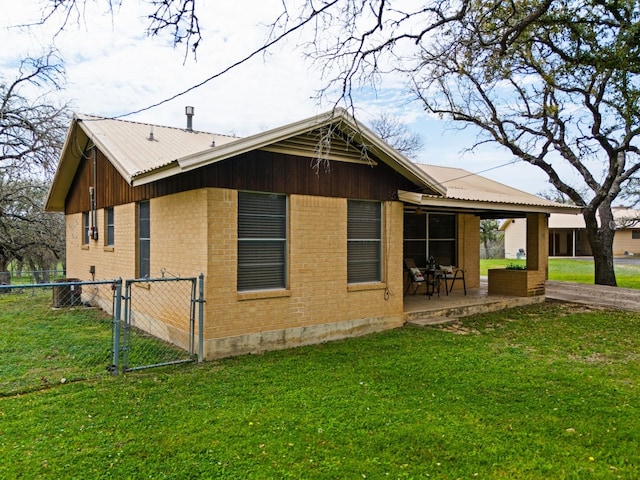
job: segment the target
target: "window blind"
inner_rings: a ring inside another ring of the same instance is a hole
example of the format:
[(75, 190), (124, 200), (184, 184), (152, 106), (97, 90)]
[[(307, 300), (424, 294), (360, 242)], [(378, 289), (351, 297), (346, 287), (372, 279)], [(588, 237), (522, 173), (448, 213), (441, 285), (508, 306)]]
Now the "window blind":
[(138, 203), (138, 227), (139, 249), (138, 253), (139, 257), (138, 270), (139, 279), (150, 275), (150, 206), (148, 201)]
[(347, 249), (347, 276), (348, 283), (381, 282), (381, 247), (382, 241), (381, 206), (380, 202), (348, 200)]
[(286, 288), (287, 209), (285, 195), (239, 192), (238, 199), (238, 261), (237, 286), (239, 291)]

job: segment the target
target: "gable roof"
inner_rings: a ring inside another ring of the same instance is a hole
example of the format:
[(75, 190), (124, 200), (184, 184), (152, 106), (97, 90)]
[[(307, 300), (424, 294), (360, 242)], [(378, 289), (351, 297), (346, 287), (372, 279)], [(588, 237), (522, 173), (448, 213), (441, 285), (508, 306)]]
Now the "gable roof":
[(129, 185), (137, 186), (160, 180), (212, 164), (255, 150), (263, 150), (326, 160), (369, 164), (384, 163), (416, 185), (416, 192), (398, 191), (399, 200), (417, 205), (478, 212), (497, 218), (529, 212), (562, 212), (575, 214), (581, 211), (576, 207), (561, 205), (457, 168), (415, 164), (391, 147), (376, 134), (340, 107), (328, 112), (243, 138), (95, 116), (75, 114), (69, 129), (45, 207), (49, 211), (64, 211), (65, 201), (73, 182), (77, 170), (88, 146), (94, 145), (103, 153)]
[(183, 129), (74, 113), (72, 121), (67, 134), (57, 169), (49, 193), (46, 205), (46, 210), (63, 211), (65, 199), (70, 188), (83, 155), (89, 145), (93, 144), (102, 151), (120, 174), (129, 184), (133, 184), (133, 179), (142, 172), (166, 169), (179, 157), (210, 148), (212, 143), (219, 145), (235, 140), (232, 136), (216, 135), (199, 131), (190, 131)]
[(421, 206), (444, 208), (468, 208), (471, 201), (475, 209), (487, 211), (487, 216), (495, 216), (499, 218), (503, 213), (516, 210), (523, 213), (541, 213), (562, 212), (575, 215), (581, 212), (579, 207), (564, 205), (536, 196), (462, 169), (457, 168), (420, 164), (420, 168), (426, 171), (442, 185), (446, 188), (446, 196), (437, 196), (423, 193), (405, 192), (399, 194), (401, 200)]
[(131, 186), (142, 185), (218, 162), (251, 151), (259, 149), (324, 159), (362, 163), (376, 163), (376, 159), (385, 163), (424, 190), (436, 195), (443, 195), (447, 190), (433, 178), (391, 147), (368, 128), (358, 122), (343, 109), (338, 108), (326, 113), (243, 138), (239, 138), (101, 117), (75, 114), (67, 135), (58, 167), (49, 194), (46, 209), (52, 211), (63, 211), (65, 201), (83, 153), (90, 144), (96, 145)]

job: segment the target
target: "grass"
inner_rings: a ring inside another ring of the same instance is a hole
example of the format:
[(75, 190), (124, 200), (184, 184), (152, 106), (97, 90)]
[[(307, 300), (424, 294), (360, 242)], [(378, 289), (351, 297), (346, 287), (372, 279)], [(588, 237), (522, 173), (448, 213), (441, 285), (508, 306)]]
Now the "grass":
[[(640, 313), (580, 310), (560, 303), (549, 303), (473, 317), (456, 324), (426, 328), (403, 328), (344, 341), (250, 356), (64, 384), (42, 391), (0, 399), (0, 478), (207, 478), (252, 479), (293, 478), (315, 479), (410, 478), (556, 479), (611, 478), (634, 479), (640, 477), (640, 335)], [(11, 315), (2, 315), (3, 335)], [(4, 347), (0, 353), (0, 364), (6, 364)]]
[(111, 364), (111, 318), (97, 310), (89, 309), (69, 309), (51, 310), (51, 290), (27, 290), (20, 294), (0, 293), (0, 348), (2, 361), (0, 361), (0, 395), (4, 395), (38, 389), (55, 383), (85, 379), (108, 374), (105, 367)]
[[(80, 307), (72, 309), (52, 309), (52, 289), (23, 289), (22, 293), (14, 294), (0, 293), (0, 397), (37, 390), (57, 384), (110, 376), (108, 368), (113, 362), (112, 353), (112, 317), (97, 309)], [(158, 363), (189, 359), (189, 353), (133, 328), (129, 336), (128, 366), (132, 368)]]
[[(590, 284), (594, 284), (594, 266), (592, 260), (581, 259), (549, 258), (549, 280), (567, 281)], [(640, 289), (640, 263), (636, 264), (615, 264), (616, 277), (618, 286), (628, 288), (635, 288)], [(504, 268), (511, 264), (514, 265), (525, 265), (527, 260), (509, 259), (482, 259), (480, 262), (480, 275), (486, 275), (489, 268)]]

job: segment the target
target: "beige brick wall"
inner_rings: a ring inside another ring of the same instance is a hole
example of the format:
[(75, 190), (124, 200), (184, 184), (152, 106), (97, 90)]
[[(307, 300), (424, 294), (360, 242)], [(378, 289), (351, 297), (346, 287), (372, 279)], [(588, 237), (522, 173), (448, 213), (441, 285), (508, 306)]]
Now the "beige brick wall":
[(520, 270), (498, 269), (490, 269), (488, 272), (488, 291), (489, 295), (504, 295), (526, 297), (545, 295), (545, 282), (546, 276), (544, 270)]
[[(175, 276), (196, 276), (207, 268), (207, 246), (206, 242), (207, 222), (207, 190), (197, 190), (152, 199), (150, 203), (151, 227), (151, 253), (150, 276), (159, 278), (164, 271)], [(88, 246), (82, 246), (82, 214), (67, 215), (66, 219), (67, 235), (67, 276), (89, 280), (89, 265), (96, 266), (96, 279), (108, 279), (121, 277), (125, 279), (135, 278), (137, 274), (136, 270), (136, 204), (132, 203), (114, 207), (114, 246), (105, 246), (104, 209), (97, 210), (97, 222), (100, 236), (97, 241), (91, 240)]]
[[(285, 342), (286, 331), (321, 325), (338, 324), (366, 319), (391, 317), (396, 327), (402, 323), (402, 277), (399, 269), (381, 283), (370, 285), (348, 286), (346, 257), (347, 229), (347, 199), (294, 195), (289, 196), (289, 223), (288, 256), (289, 289), (278, 291), (236, 293), (237, 238), (236, 229), (237, 191), (209, 189), (209, 273), (207, 283), (207, 320), (204, 338), (211, 339), (242, 336), (233, 346), (210, 342), (210, 356), (226, 355), (228, 350), (274, 348), (273, 342)], [(386, 202), (384, 206), (385, 237), (383, 249), (384, 263), (395, 262), (400, 266), (402, 245), (402, 205), (397, 202)], [(309, 337), (332, 336), (332, 328), (311, 332)], [(281, 332), (277, 340), (265, 340), (269, 335), (264, 332)], [(387, 284), (393, 295), (384, 295)], [(305, 343), (304, 339), (296, 340)]]
[(151, 253), (150, 276), (155, 277), (161, 277), (163, 270), (173, 276), (192, 277), (204, 272), (208, 261), (207, 234), (208, 225), (207, 204), (207, 192), (205, 188), (161, 197), (152, 199), (150, 204), (151, 226)]
[(114, 220), (115, 224), (114, 235), (114, 246), (105, 246), (104, 209), (97, 210), (97, 221), (99, 236), (98, 240), (90, 240), (89, 245), (82, 245), (83, 230), (82, 217), (81, 213), (66, 216), (66, 255), (67, 277), (72, 278), (79, 278), (83, 280), (92, 280), (88, 267), (92, 265), (96, 267), (96, 280), (114, 279), (119, 277), (124, 278), (135, 278), (135, 245), (136, 240), (135, 231), (135, 203), (114, 207)]
[[(458, 267), (462, 268), (465, 272), (465, 280), (467, 288), (478, 288), (480, 284), (480, 218), (474, 215), (464, 214), (458, 215)], [(454, 290), (463, 288), (462, 282), (456, 281), (454, 285)]]

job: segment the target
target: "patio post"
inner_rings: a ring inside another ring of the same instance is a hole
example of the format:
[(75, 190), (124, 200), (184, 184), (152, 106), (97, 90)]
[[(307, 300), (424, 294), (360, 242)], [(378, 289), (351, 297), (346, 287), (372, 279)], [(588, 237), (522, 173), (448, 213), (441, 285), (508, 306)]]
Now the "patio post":
[(527, 223), (526, 234), (527, 235), (526, 266), (527, 270), (541, 270), (545, 272), (545, 278), (548, 278), (548, 245), (549, 241), (548, 232), (548, 218), (546, 214), (542, 213), (533, 213), (526, 216)]

